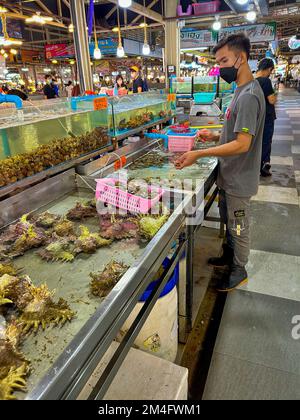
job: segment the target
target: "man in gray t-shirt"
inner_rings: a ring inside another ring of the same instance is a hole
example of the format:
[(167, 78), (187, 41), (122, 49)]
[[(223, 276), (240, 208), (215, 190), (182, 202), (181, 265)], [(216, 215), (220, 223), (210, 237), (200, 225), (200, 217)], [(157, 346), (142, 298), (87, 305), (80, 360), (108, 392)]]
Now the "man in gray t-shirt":
[(219, 258), (210, 258), (209, 263), (215, 266), (230, 266), (230, 274), (227, 281), (219, 287), (219, 291), (228, 292), (248, 281), (248, 277), (245, 266), (248, 262), (250, 250), (250, 200), (252, 196), (257, 194), (259, 182), (262, 144), (265, 116), (265, 99), (259, 83), (255, 81), (248, 63), (250, 52), (250, 40), (243, 34), (237, 34), (221, 40), (215, 48), (216, 60), (220, 66), (220, 75), (228, 84), (236, 81), (238, 86), (231, 104), (226, 113), (224, 126), (221, 136), (215, 135), (208, 130), (204, 130), (200, 133), (203, 140), (220, 142), (218, 146), (204, 150), (185, 153), (175, 164), (179, 170), (195, 163), (199, 158), (211, 156), (218, 157), (220, 163), (217, 183), (220, 190), (220, 211), (221, 219), (226, 225), (226, 237), (227, 241), (223, 246), (223, 255)]
[(242, 86), (237, 88), (233, 99), (226, 113), (224, 127), (220, 137), (220, 144), (225, 144), (234, 141), (239, 133), (245, 133), (252, 136), (252, 140), (248, 152), (235, 156), (219, 157), (220, 165), (218, 179), (217, 183), (220, 189), (224, 190), (229, 194), (239, 197), (251, 197), (257, 195), (260, 175), (260, 170), (261, 159), (262, 141), (264, 128), (265, 108), (264, 94), (257, 80), (253, 80)]

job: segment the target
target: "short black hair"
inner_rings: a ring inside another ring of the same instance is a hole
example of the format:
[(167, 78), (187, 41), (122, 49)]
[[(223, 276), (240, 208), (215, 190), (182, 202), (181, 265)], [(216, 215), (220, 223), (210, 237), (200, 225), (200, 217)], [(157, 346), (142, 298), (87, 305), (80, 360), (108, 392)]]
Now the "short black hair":
[(237, 34), (229, 35), (229, 36), (222, 39), (220, 41), (213, 49), (213, 53), (216, 54), (218, 50), (222, 48), (227, 45), (229, 49), (236, 50), (236, 51), (245, 52), (247, 56), (248, 61), (250, 57), (251, 44), (249, 38), (243, 33), (239, 33)]
[(265, 58), (261, 60), (258, 65), (258, 71), (261, 71), (269, 69), (273, 69), (275, 68), (274, 61), (270, 58)]

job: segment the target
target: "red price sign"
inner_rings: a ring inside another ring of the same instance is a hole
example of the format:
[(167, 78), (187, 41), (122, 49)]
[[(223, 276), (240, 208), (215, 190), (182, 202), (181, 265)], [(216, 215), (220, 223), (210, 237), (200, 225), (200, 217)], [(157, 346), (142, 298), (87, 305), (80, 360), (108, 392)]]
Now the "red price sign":
[(94, 110), (98, 110), (107, 109), (108, 105), (108, 101), (106, 97), (100, 97), (102, 98), (98, 98), (94, 99)]

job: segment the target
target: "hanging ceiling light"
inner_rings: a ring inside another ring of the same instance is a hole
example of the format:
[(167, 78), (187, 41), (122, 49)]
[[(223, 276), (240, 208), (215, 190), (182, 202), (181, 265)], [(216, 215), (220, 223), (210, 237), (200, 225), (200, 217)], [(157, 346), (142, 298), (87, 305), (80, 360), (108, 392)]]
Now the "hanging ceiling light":
[(249, 0), (236, 0), (236, 2), (240, 5), (246, 5), (244, 4), (248, 3)]
[(217, 32), (218, 31), (220, 30), (222, 25), (220, 19), (219, 21), (219, 16), (216, 16), (216, 19), (212, 26), (212, 29)]
[(132, 0), (118, 0), (118, 5), (123, 8), (127, 8), (131, 6), (132, 4)]
[(249, 11), (246, 15), (246, 19), (251, 22), (254, 22), (256, 20), (257, 16), (255, 9), (254, 11), (254, 7), (255, 6), (251, 5), (250, 4)]
[(117, 57), (119, 58), (123, 58), (125, 55), (125, 51), (122, 44), (121, 30), (120, 25), (120, 19), (119, 8), (117, 9), (118, 27), (119, 31), (118, 32), (119, 38), (119, 42), (117, 50)]
[(102, 54), (98, 44), (97, 33), (96, 29), (96, 25), (95, 14), (94, 15), (94, 35), (95, 41), (94, 58), (96, 60), (100, 60), (102, 58)]
[(0, 14), (5, 13), (9, 12), (8, 11), (5, 7), (0, 6)]
[(14, 55), (17, 55), (18, 51), (15, 49), (10, 49), (10, 53)]
[(144, 43), (142, 51), (143, 55), (147, 56), (150, 55), (151, 49), (150, 50), (150, 45), (148, 43)]
[(255, 11), (249, 11), (246, 16), (246, 19), (251, 22), (254, 22), (256, 19), (257, 15)]
[(35, 23), (43, 25), (49, 22), (52, 22), (53, 20), (53, 18), (51, 17), (47, 17), (41, 16), (41, 12), (37, 12), (31, 17), (26, 19), (26, 23)]
[[(145, 56), (149, 56), (151, 51), (150, 46), (148, 42), (147, 31), (147, 27), (146, 18), (144, 15), (144, 22), (143, 26), (144, 30), (144, 44), (142, 50), (142, 54)], [(144, 1), (144, 9), (145, 7), (145, 0)]]
[(70, 24), (68, 28), (69, 32), (69, 33), (73, 33), (74, 31), (74, 25), (72, 24)]
[(119, 45), (118, 49), (117, 47), (117, 57), (119, 58), (123, 58), (125, 55), (125, 51), (122, 45)]

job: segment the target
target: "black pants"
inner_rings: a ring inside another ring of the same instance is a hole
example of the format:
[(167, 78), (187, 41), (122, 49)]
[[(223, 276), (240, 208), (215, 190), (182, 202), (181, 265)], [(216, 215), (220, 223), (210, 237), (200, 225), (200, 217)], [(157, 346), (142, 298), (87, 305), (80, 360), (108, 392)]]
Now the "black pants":
[(265, 124), (263, 136), (262, 153), (261, 169), (262, 169), (265, 163), (270, 163), (271, 159), (272, 141), (274, 133), (274, 129), (275, 121), (272, 119), (267, 118)]

